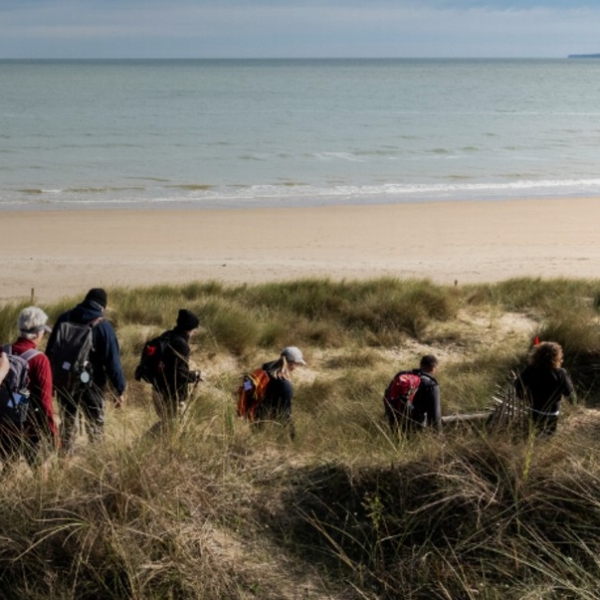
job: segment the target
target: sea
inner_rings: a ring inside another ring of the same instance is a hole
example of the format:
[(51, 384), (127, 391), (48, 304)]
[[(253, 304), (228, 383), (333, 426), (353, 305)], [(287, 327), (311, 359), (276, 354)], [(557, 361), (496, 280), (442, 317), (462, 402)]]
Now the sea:
[(600, 195), (600, 59), (508, 59), (152, 60), (0, 60), (0, 210), (50, 210), (100, 208), (207, 208), (351, 205), (466, 200), (488, 201)]

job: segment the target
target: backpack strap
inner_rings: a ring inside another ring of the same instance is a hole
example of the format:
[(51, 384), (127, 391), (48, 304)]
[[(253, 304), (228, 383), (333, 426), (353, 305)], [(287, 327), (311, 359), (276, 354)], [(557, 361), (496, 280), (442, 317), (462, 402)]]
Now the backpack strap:
[[(42, 353), (36, 348), (31, 348), (20, 355), (26, 362), (28, 362), (37, 355)], [(14, 355), (12, 345), (9, 344), (2, 346), (2, 351), (8, 355)]]
[(36, 348), (32, 348), (28, 350), (21, 354), (21, 356), (25, 361), (29, 363), (30, 360), (41, 353), (41, 351)]
[(94, 326), (103, 321), (107, 319), (102, 315), (91, 320), (87, 322), (83, 322), (71, 319), (71, 315), (72, 311), (70, 311), (64, 321), (65, 322), (72, 323), (78, 325), (87, 325), (93, 328)]

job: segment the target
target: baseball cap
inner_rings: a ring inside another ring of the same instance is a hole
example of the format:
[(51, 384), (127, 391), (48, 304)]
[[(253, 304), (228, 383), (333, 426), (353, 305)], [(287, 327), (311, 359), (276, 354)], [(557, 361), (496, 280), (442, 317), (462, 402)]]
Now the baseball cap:
[(304, 359), (301, 351), (298, 347), (294, 346), (288, 346), (281, 351), (281, 356), (285, 357), (288, 362), (292, 362), (303, 365), (307, 364)]

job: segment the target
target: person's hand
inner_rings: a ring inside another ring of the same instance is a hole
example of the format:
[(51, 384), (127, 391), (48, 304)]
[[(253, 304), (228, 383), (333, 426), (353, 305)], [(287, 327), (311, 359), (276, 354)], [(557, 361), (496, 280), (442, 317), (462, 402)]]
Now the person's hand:
[(201, 373), (200, 370), (196, 370), (198, 371), (194, 371), (194, 383), (196, 383), (204, 381), (204, 378), (203, 378)]
[(0, 383), (3, 381), (7, 374), (9, 370), (10, 366), (9, 361), (7, 356), (4, 352), (0, 352)]
[(113, 401), (114, 407), (118, 409), (121, 408), (124, 402), (124, 395), (122, 394), (120, 395), (115, 397)]

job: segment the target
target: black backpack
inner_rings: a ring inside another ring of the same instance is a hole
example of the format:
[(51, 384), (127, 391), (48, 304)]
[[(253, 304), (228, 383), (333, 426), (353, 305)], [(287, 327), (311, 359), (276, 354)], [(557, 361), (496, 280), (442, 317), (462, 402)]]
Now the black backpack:
[(146, 342), (142, 349), (139, 363), (135, 371), (135, 377), (136, 381), (144, 381), (158, 387), (164, 380), (165, 361), (164, 361), (167, 350), (170, 344), (170, 330)]
[(30, 393), (28, 389), (29, 377), (29, 368), (28, 361), (41, 352), (36, 349), (31, 349), (25, 352), (21, 355), (16, 355), (12, 353), (12, 346), (8, 345), (3, 347), (3, 349), (9, 361), (9, 370), (0, 387), (0, 420), (6, 423), (20, 425), (24, 423), (27, 417)]
[(90, 354), (93, 349), (93, 327), (105, 319), (100, 317), (88, 323), (77, 323), (69, 321), (64, 321), (58, 325), (53, 346), (49, 356), (53, 379), (54, 388), (62, 395), (72, 396), (83, 389), (90, 386), (92, 382), (92, 366), (90, 360)]

